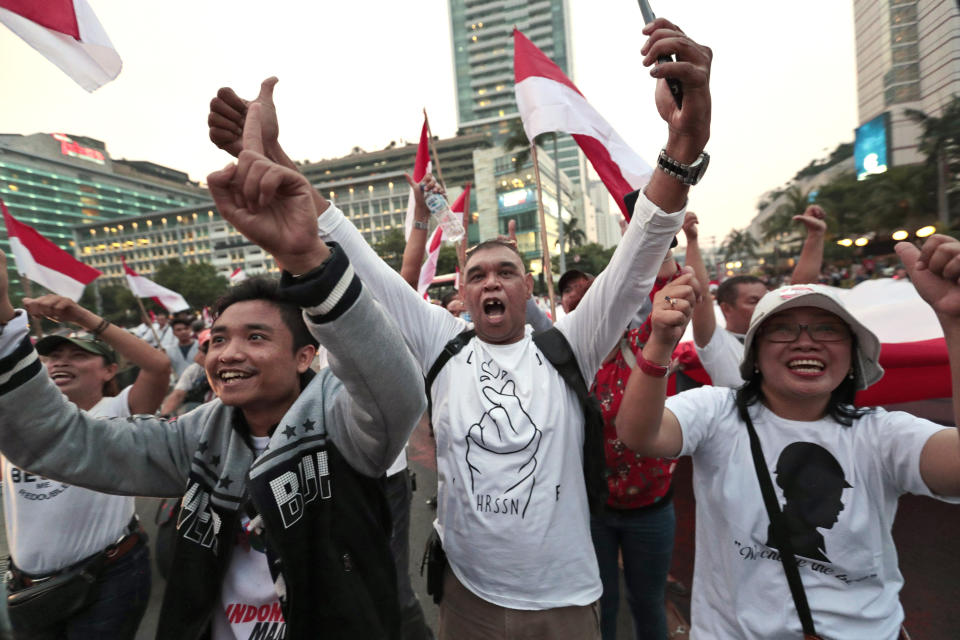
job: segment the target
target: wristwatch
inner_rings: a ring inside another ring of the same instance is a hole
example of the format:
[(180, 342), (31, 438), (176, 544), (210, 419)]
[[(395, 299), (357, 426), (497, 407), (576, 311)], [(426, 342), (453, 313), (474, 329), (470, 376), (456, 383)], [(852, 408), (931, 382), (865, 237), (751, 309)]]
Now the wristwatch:
[(429, 229), (429, 226), (427, 222), (423, 222), (418, 220), (414, 220), (413, 225), (414, 228), (419, 229), (425, 230), (425, 231)]
[(666, 152), (665, 146), (660, 152), (657, 163), (659, 169), (668, 175), (687, 185), (694, 185), (699, 182), (706, 170), (710, 159), (709, 155), (705, 152), (701, 152), (698, 158), (692, 164), (684, 164), (670, 157)]

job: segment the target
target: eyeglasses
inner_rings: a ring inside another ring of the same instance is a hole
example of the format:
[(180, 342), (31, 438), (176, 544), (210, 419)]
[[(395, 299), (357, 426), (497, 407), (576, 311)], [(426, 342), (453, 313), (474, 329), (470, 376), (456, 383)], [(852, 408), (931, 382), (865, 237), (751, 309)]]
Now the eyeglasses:
[(811, 339), (817, 342), (841, 342), (851, 339), (850, 328), (843, 322), (822, 322), (814, 324), (779, 322), (767, 322), (762, 328), (761, 335), (770, 342), (781, 343), (790, 343), (799, 339), (802, 331), (806, 330)]

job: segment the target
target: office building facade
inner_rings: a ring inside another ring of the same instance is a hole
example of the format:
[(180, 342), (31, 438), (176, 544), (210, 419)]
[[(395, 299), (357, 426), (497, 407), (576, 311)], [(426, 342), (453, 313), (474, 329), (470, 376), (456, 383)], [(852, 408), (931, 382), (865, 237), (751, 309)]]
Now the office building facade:
[(903, 113), (908, 109), (918, 110), (937, 118), (954, 95), (960, 95), (960, 5), (954, 0), (854, 0), (858, 94), (858, 117), (860, 126), (880, 118), (888, 134), (889, 165), (894, 166), (923, 162), (926, 158), (916, 149), (922, 128)]
[[(450, 0), (451, 35), (457, 102), (458, 125), (461, 133), (482, 135), (495, 145), (501, 145), (510, 134), (510, 121), (519, 118), (514, 91), (512, 30), (516, 26), (573, 80), (573, 71), (569, 16), (566, 0)], [(561, 135), (558, 140), (558, 158), (561, 169), (579, 186), (582, 182), (582, 164), (578, 146), (570, 136)], [(552, 144), (548, 142), (546, 152), (552, 154)]]
[[(106, 225), (133, 215), (202, 202), (210, 198), (206, 190), (189, 181), (187, 174), (152, 163), (111, 159), (102, 141), (71, 135), (38, 133), (27, 136), (0, 134), (0, 197), (16, 219), (35, 228), (39, 233), (69, 252), (74, 253), (73, 227), (85, 224)], [(23, 292), (11, 258), (8, 265), (12, 294), (18, 296)], [(10, 255), (9, 242), (5, 234), (0, 240), (0, 247)]]

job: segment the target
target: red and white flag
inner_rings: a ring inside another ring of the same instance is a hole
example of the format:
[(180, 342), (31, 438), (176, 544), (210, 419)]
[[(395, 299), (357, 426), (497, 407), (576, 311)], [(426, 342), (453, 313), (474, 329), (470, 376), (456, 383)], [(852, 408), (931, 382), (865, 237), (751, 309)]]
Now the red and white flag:
[(10, 245), (19, 274), (57, 294), (64, 296), (76, 301), (82, 296), (85, 286), (101, 275), (101, 272), (81, 262), (40, 234), (32, 227), (16, 220), (9, 212), (5, 204), (0, 199), (0, 205)]
[(239, 267), (233, 271), (229, 277), (231, 284), (237, 284), (249, 278), (243, 269)]
[[(429, 142), (428, 125), (425, 113), (425, 117), (418, 146), (412, 178), (415, 183), (419, 183), (432, 168), (429, 151)], [(408, 199), (408, 207), (405, 220), (405, 238), (409, 239), (410, 234), (413, 227), (415, 206), (415, 198), (413, 188), (410, 188)]]
[[(428, 298), (427, 290), (436, 275), (436, 271), (439, 252), (443, 239), (442, 227), (438, 225), (432, 235), (427, 248), (428, 256), (426, 261), (421, 268), (420, 276), (418, 284), (418, 293), (426, 299)], [(469, 207), (469, 197), (471, 184), (467, 183), (463, 191), (454, 203), (450, 205), (451, 212), (464, 214)], [(455, 286), (459, 287), (457, 282)]]
[(152, 299), (172, 313), (187, 309), (190, 306), (180, 294), (164, 287), (135, 272), (125, 261), (125, 257), (121, 256), (121, 260), (129, 287), (134, 295), (141, 298), (148, 298)]
[(540, 134), (548, 132), (562, 132), (572, 135), (627, 218), (630, 216), (623, 201), (623, 196), (647, 184), (653, 168), (631, 148), (590, 104), (560, 68), (518, 30), (514, 28), (514, 64), (516, 101), (526, 134), (531, 142)]
[(93, 11), (86, 0), (0, 0), (0, 21), (68, 75), (84, 89), (91, 92), (117, 77), (122, 67), (122, 61)]

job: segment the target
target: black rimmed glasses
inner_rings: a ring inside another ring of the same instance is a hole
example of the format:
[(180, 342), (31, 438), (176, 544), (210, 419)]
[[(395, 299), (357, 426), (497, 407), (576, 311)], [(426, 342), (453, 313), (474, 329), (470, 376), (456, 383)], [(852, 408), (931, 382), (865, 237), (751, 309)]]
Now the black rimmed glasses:
[(804, 329), (813, 341), (820, 342), (842, 342), (850, 339), (852, 334), (848, 326), (842, 322), (820, 322), (811, 324), (780, 321), (773, 321), (764, 324), (761, 329), (761, 335), (768, 341), (778, 343), (790, 343), (799, 339), (801, 333)]

